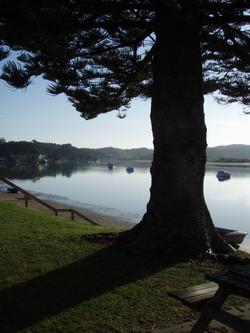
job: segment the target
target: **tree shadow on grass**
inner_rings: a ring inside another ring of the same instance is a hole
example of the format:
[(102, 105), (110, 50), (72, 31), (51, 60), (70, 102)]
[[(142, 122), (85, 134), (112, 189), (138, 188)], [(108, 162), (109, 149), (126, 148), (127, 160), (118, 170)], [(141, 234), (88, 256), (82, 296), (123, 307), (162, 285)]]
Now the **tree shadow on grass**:
[(168, 265), (162, 262), (158, 262), (149, 259), (145, 260), (142, 256), (132, 254), (113, 247), (109, 247), (103, 249), (88, 257), (62, 268), (60, 268), (26, 282), (15, 285), (0, 292), (0, 332), (16, 332), (49, 317), (53, 316), (78, 304), (87, 301), (113, 289), (146, 277), (160, 271)]

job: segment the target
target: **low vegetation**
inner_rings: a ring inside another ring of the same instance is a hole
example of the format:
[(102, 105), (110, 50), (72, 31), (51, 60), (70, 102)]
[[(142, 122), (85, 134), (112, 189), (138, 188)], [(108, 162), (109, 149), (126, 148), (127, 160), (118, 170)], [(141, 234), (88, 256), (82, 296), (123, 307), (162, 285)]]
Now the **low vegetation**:
[(17, 142), (13, 141), (6, 142), (4, 138), (0, 138), (0, 162), (24, 163), (30, 162), (44, 164), (50, 163), (71, 161), (72, 162), (90, 162), (114, 160), (140, 160), (144, 161), (147, 160), (151, 161), (153, 157), (153, 150), (145, 148), (126, 149), (122, 149), (110, 147), (93, 149), (87, 148), (79, 148), (75, 147), (70, 144), (65, 144), (45, 143), (34, 140), (32, 142), (22, 141)]
[[(87, 148), (79, 148), (75, 147), (70, 144), (65, 144), (45, 143), (34, 140), (32, 142), (22, 141), (17, 142), (13, 141), (6, 142), (4, 138), (0, 138), (0, 164), (9, 163), (42, 163), (69, 162), (92, 162), (101, 161), (105, 162), (110, 161), (143, 161), (145, 162), (152, 161), (153, 157), (153, 149), (144, 148), (124, 149), (109, 147), (93, 149)], [(220, 146), (207, 148), (207, 160), (210, 162), (233, 163), (248, 163), (250, 160), (250, 145), (236, 144), (234, 145)]]
[(143, 332), (157, 328), (170, 326), (194, 318), (195, 314), (175, 300), (168, 296), (169, 291), (204, 282), (204, 273), (220, 269), (221, 265), (210, 262), (203, 262), (198, 260), (179, 263), (168, 263), (143, 258), (103, 244), (86, 241), (86, 234), (92, 234), (110, 232), (114, 230), (56, 218), (42, 213), (19, 207), (10, 203), (0, 202), (0, 297), (1, 301), (0, 310), (0, 332), (7, 332), (103, 332)]
[(0, 162), (13, 163), (38, 163), (43, 164), (61, 162), (71, 161), (86, 162), (91, 161), (95, 161), (103, 157), (103, 154), (93, 149), (83, 148), (78, 148), (74, 147), (70, 144), (65, 144), (61, 145), (53, 143), (44, 143), (33, 140), (32, 142), (22, 141), (17, 142), (13, 141), (6, 142), (3, 138), (0, 138), (0, 146), (1, 150), (0, 155)]

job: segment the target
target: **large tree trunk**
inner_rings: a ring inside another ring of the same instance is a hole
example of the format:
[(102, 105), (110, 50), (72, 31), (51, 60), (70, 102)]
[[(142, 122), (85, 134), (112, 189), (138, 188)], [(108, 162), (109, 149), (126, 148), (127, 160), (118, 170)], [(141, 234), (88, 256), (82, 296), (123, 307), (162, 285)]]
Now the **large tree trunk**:
[(225, 243), (216, 233), (204, 199), (203, 186), (206, 158), (206, 128), (204, 120), (202, 78), (202, 67), (200, 47), (200, 26), (197, 14), (194, 9), (194, 3), (199, 3), (199, 1), (184, 2), (183, 9), (159, 7), (157, 13), (156, 49), (154, 61), (154, 84), (151, 111), (151, 117), (154, 142), (154, 156), (151, 169), (152, 181), (150, 201), (147, 206), (147, 210), (141, 222), (134, 228), (122, 236), (131, 244), (142, 250), (164, 254), (172, 254), (176, 255), (205, 253), (211, 249), (222, 251), (228, 249)]

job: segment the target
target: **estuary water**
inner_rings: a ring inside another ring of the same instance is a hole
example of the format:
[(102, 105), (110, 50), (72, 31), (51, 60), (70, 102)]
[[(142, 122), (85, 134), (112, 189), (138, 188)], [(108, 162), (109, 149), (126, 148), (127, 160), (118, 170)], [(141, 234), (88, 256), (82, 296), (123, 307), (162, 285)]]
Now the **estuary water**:
[[(51, 200), (62, 202), (71, 205), (88, 208), (101, 213), (117, 217), (128, 222), (139, 222), (142, 217), (149, 199), (149, 190), (151, 182), (150, 171), (150, 165), (138, 165), (134, 166), (134, 172), (130, 173), (126, 172), (126, 165), (114, 165), (113, 170), (109, 170), (106, 165), (83, 165), (79, 166), (73, 165), (63, 165), (55, 167), (43, 168), (22, 167), (9, 169), (1, 174), (10, 178), (18, 185), (27, 190), (33, 192), (41, 198)], [(207, 204), (214, 222), (216, 226), (247, 231), (249, 234), (244, 243), (250, 246), (250, 167), (221, 167), (208, 165), (204, 182), (205, 195)], [(231, 179), (222, 182), (218, 181), (216, 174), (219, 168), (231, 172)]]

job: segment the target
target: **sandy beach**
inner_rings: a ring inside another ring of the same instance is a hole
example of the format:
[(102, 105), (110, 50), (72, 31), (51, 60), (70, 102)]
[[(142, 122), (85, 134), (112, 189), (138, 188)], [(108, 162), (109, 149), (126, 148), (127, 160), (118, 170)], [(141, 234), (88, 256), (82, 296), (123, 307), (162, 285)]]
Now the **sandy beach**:
[[(113, 227), (119, 229), (131, 229), (134, 225), (133, 223), (124, 221), (124, 220), (117, 217), (99, 213), (87, 208), (84, 208), (50, 200), (42, 200), (56, 208), (69, 208), (77, 210), (80, 213), (89, 218), (97, 223), (102, 226)], [(14, 193), (0, 192), (0, 201), (11, 202), (21, 206), (25, 207), (24, 195), (21, 193)], [(32, 199), (28, 200), (28, 208), (34, 209), (40, 211), (45, 212), (51, 215), (54, 215), (54, 212), (49, 209), (38, 202)], [(70, 219), (70, 212), (61, 212), (57, 215), (66, 219)], [(83, 219), (75, 215), (75, 220), (83, 222)]]

